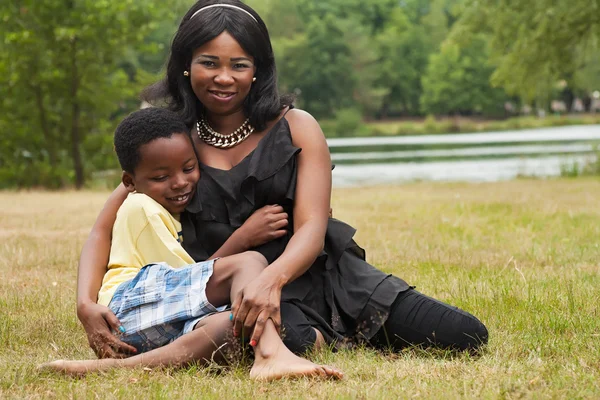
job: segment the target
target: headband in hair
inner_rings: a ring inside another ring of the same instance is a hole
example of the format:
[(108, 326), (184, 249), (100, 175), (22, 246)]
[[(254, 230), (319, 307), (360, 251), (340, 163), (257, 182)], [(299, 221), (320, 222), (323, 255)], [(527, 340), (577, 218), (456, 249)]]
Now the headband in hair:
[(214, 5), (209, 5), (202, 8), (196, 11), (190, 18), (190, 20), (192, 19), (198, 14), (202, 11), (212, 8), (219, 7), (225, 7), (239, 10), (245, 13), (251, 17), (254, 21), (258, 23), (257, 19), (249, 12), (246, 10), (240, 7), (234, 5), (226, 4), (212, 4)]

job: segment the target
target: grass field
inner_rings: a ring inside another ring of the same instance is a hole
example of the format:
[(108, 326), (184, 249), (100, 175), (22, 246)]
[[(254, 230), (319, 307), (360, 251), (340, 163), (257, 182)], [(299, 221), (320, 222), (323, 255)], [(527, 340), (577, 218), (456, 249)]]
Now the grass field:
[(425, 293), (468, 310), (480, 318), (490, 330), (490, 343), (480, 357), (412, 349), (396, 355), (378, 354), (368, 349), (334, 354), (326, 351), (310, 355), (312, 359), (337, 366), (347, 374), (339, 383), (309, 380), (283, 381), (268, 384), (249, 381), (246, 367), (240, 366), (217, 373), (218, 369), (153, 370), (113, 371), (79, 379), (36, 373), (35, 364), (58, 358), (88, 358), (93, 356), (75, 314), (75, 286), (77, 258), (80, 248), (107, 194), (103, 192), (0, 192), (0, 398), (196, 398), (221, 399), (288, 398), (436, 398), (600, 398), (600, 183), (595, 179), (547, 181), (528, 180), (491, 184), (439, 184), (421, 183), (402, 186), (335, 190), (333, 199), (334, 215), (358, 228), (357, 240), (367, 251), (369, 261), (384, 270), (399, 275)]
[(489, 120), (473, 117), (443, 117), (435, 118), (431, 116), (426, 118), (390, 119), (379, 121), (361, 122), (360, 117), (350, 114), (351, 121), (340, 119), (321, 120), (320, 124), (327, 137), (383, 136), (445, 134), (450, 133), (466, 133), (515, 130), (578, 125), (600, 124), (600, 113), (591, 114), (549, 115), (543, 118), (535, 116), (518, 116), (505, 119)]

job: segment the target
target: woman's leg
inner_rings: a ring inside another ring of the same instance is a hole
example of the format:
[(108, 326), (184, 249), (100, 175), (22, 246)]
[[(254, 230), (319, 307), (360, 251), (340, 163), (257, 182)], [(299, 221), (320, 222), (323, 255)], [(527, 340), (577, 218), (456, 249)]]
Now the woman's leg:
[(409, 290), (400, 294), (392, 305), (388, 319), (384, 325), (371, 340), (372, 344), (379, 348), (390, 348), (396, 351), (409, 346), (419, 345), (428, 347), (433, 346), (443, 348), (449, 348), (461, 350), (476, 349), (488, 341), (488, 332), (485, 326), (475, 317), (464, 311), (424, 295), (413, 289)]
[(283, 343), (271, 319), (269, 319), (266, 325), (260, 340), (254, 348), (255, 361), (250, 373), (250, 377), (257, 380), (271, 380), (280, 379), (286, 377), (311, 376), (318, 376), (337, 379), (343, 378), (343, 373), (329, 366), (319, 365), (313, 363), (292, 353)]
[[(342, 378), (342, 373), (330, 367), (315, 364), (303, 358), (294, 355), (284, 344), (271, 319), (266, 323), (262, 336), (254, 348), (255, 361), (250, 374), (251, 378), (259, 380), (269, 380), (280, 379), (284, 377), (311, 376), (318, 376), (338, 378)], [(222, 305), (218, 303), (224, 299), (222, 293), (226, 287), (230, 287), (230, 295), (233, 299), (252, 278), (257, 276), (267, 265), (265, 258), (257, 252), (247, 252), (239, 255), (224, 258), (219, 260), (215, 263), (213, 275), (207, 287), (207, 298), (215, 305)]]
[(283, 342), (287, 348), (296, 354), (303, 354), (314, 348), (318, 349), (325, 345), (325, 340), (322, 333), (312, 326), (309, 320), (298, 306), (290, 302), (282, 302), (280, 308), (282, 324), (282, 330)]

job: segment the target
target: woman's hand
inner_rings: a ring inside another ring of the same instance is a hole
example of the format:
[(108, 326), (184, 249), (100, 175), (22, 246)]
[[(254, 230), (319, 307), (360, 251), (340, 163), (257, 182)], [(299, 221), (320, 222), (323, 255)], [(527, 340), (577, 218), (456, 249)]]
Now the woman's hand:
[(251, 249), (283, 236), (286, 234), (286, 228), (288, 224), (288, 215), (284, 210), (282, 206), (276, 205), (267, 205), (254, 212), (235, 233), (240, 241), (241, 239), (245, 244), (246, 249)]
[(281, 280), (276, 278), (266, 269), (256, 278), (247, 284), (240, 292), (232, 304), (232, 310), (234, 321), (234, 336), (239, 337), (243, 332), (244, 337), (248, 337), (251, 331), (250, 343), (253, 347), (257, 344), (262, 334), (268, 319), (272, 320), (278, 332), (281, 324), (280, 307), (281, 291), (282, 289)]
[(136, 353), (136, 349), (120, 340), (111, 331), (111, 327), (114, 332), (124, 332), (120, 322), (114, 314), (108, 307), (95, 303), (89, 302), (79, 306), (77, 310), (77, 314), (87, 334), (89, 344), (99, 358), (124, 358)]

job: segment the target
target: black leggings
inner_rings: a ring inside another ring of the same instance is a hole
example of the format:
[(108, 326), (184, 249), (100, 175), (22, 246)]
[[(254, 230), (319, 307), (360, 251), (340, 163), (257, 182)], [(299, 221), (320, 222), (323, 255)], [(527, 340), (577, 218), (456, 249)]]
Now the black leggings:
[[(461, 350), (476, 349), (488, 341), (488, 332), (486, 328), (477, 318), (462, 310), (422, 294), (412, 288), (405, 292), (400, 293), (392, 305), (389, 316), (385, 324), (371, 339), (371, 344), (375, 347), (381, 349), (390, 349), (397, 351), (405, 347), (418, 345), (428, 347), (433, 346), (443, 348), (449, 348)], [(283, 340), (287, 347), (292, 351), (299, 354), (309, 350), (316, 340), (316, 334), (310, 321), (298, 307), (291, 303), (283, 302), (281, 306), (281, 311), (284, 335)]]

